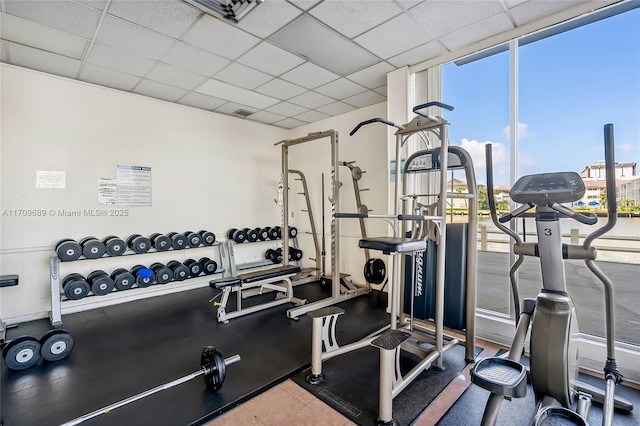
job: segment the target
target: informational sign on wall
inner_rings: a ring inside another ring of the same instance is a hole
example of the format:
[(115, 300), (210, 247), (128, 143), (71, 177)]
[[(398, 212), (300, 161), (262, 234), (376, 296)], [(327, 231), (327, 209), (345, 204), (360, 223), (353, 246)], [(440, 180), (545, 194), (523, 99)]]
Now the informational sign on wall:
[(117, 180), (108, 178), (98, 178), (98, 196), (99, 204), (104, 205), (113, 205), (117, 204)]
[(122, 165), (118, 164), (116, 168), (117, 186), (117, 198), (119, 206), (151, 206), (151, 168), (142, 166)]
[(63, 171), (44, 171), (36, 170), (36, 189), (46, 189), (50, 188), (57, 189), (66, 189), (66, 173)]

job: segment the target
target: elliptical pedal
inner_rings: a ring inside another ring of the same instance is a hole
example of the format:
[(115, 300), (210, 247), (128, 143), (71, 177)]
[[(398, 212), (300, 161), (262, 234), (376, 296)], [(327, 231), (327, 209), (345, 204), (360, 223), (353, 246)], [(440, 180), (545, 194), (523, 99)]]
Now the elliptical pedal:
[(471, 382), (492, 393), (508, 397), (522, 398), (526, 396), (526, 367), (518, 362), (508, 359), (497, 357), (490, 357), (477, 362), (471, 371)]

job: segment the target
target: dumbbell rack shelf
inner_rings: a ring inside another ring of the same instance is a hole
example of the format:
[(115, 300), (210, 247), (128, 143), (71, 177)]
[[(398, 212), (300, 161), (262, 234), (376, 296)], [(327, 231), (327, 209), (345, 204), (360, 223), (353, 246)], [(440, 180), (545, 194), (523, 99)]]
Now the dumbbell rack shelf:
[[(227, 271), (223, 264), (226, 256), (224, 243), (216, 241), (212, 246), (203, 246), (196, 248), (188, 248), (177, 250), (158, 251), (153, 249), (145, 253), (136, 253), (130, 250), (118, 257), (106, 256), (95, 259), (89, 259), (82, 257), (77, 260), (69, 262), (63, 262), (56, 256), (50, 257), (50, 275), (51, 309), (49, 317), (52, 328), (62, 328), (62, 315), (109, 306), (125, 302), (175, 293), (186, 290), (206, 287), (213, 276), (220, 274), (224, 277)], [(174, 252), (184, 254), (189, 251), (207, 248), (212, 249), (217, 247), (218, 268), (214, 274), (202, 275), (181, 281), (172, 281), (166, 284), (155, 284), (146, 288), (135, 287), (125, 291), (113, 290), (110, 294), (99, 296), (91, 294), (79, 300), (68, 299), (61, 290), (61, 284), (60, 263), (65, 265), (80, 262), (99, 262), (108, 259), (117, 259), (132, 256), (142, 256), (160, 253), (168, 254)]]

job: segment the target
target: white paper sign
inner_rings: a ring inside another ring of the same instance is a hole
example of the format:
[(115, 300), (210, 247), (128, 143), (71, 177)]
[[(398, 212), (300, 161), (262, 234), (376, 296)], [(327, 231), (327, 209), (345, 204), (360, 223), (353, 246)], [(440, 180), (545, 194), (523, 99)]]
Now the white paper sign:
[(36, 189), (47, 189), (51, 188), (58, 189), (66, 189), (66, 173), (63, 171), (40, 171), (36, 170)]
[(117, 194), (118, 204), (122, 206), (151, 206), (151, 168), (142, 166), (121, 165), (117, 165), (116, 171), (117, 181)]
[(98, 183), (98, 196), (99, 204), (106, 205), (115, 205), (117, 202), (117, 179), (99, 178)]

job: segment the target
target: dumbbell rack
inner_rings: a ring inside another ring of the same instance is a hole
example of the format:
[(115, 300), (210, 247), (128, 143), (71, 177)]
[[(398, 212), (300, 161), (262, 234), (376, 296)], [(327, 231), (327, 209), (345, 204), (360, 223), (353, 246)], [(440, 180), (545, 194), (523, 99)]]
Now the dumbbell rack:
[[(51, 308), (49, 317), (52, 328), (62, 328), (62, 314), (73, 313), (112, 305), (128, 301), (169, 294), (194, 288), (207, 287), (212, 275), (220, 274), (224, 277), (227, 270), (224, 266), (224, 258), (226, 258), (225, 247), (223, 243), (217, 241), (211, 246), (203, 246), (196, 248), (187, 248), (179, 250), (157, 251), (152, 249), (145, 253), (136, 253), (128, 251), (119, 257), (106, 256), (96, 259), (89, 259), (83, 258), (68, 262), (63, 262), (56, 256), (50, 257), (50, 276)], [(217, 248), (218, 268), (214, 274), (200, 276), (180, 281), (175, 281), (162, 285), (154, 285), (144, 288), (137, 287), (124, 291), (113, 290), (111, 294), (100, 296), (90, 295), (78, 300), (68, 300), (61, 290), (61, 279), (60, 269), (61, 263), (65, 265), (80, 262), (99, 262), (108, 259), (118, 259), (130, 256), (143, 256), (158, 253), (168, 254), (175, 252), (185, 253), (185, 251), (197, 250), (207, 248)]]

